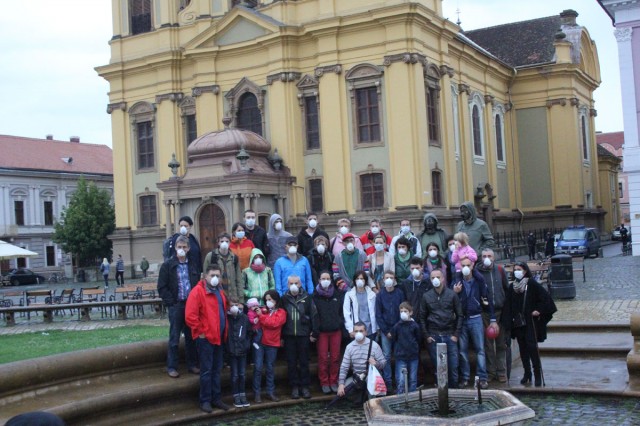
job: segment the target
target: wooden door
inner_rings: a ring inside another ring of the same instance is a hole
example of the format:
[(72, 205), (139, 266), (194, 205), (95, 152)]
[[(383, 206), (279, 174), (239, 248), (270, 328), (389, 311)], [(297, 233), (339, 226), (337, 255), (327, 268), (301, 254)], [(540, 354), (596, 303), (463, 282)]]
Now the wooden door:
[(202, 260), (202, 261), (211, 250), (216, 247), (216, 242), (217, 236), (224, 232), (228, 232), (226, 229), (225, 215), (220, 207), (214, 204), (208, 204), (202, 208), (199, 217), (199, 230)]

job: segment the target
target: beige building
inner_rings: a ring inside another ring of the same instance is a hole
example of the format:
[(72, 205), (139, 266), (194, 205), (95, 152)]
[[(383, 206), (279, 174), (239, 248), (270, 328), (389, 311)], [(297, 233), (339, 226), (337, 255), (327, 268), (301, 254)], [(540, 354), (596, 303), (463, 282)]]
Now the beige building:
[(464, 200), (473, 200), (495, 231), (558, 227), (578, 222), (603, 229), (608, 205), (602, 200), (595, 137), (593, 92), (601, 82), (597, 50), (586, 29), (578, 24), (576, 12), (467, 32), (442, 17), (441, 0), (257, 1), (202, 0), (113, 0), (113, 33), (110, 63), (96, 69), (110, 84), (108, 111), (112, 118), (117, 229), (113, 247), (134, 262), (143, 255), (158, 262), (162, 238), (171, 233), (176, 220), (183, 214), (191, 215), (205, 253), (213, 247), (213, 237), (239, 219), (244, 209), (254, 208), (263, 222), (273, 211), (284, 215), (291, 228), (306, 211), (320, 211), (330, 234), (338, 217), (354, 217), (356, 230), (363, 230), (372, 216), (381, 217), (386, 230), (396, 232), (401, 216), (416, 219), (412, 228), (418, 232), (424, 211), (434, 211), (447, 232), (459, 221), (458, 207)]

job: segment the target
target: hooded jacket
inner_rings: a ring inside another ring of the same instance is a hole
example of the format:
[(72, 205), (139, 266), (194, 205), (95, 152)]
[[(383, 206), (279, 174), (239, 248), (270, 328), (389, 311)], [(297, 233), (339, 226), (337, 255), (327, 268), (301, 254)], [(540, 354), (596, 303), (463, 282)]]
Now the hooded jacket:
[[(267, 260), (268, 266), (273, 269), (276, 261), (282, 256), (287, 254), (286, 242), (287, 238), (293, 235), (284, 230), (284, 222), (279, 214), (275, 213), (270, 217), (267, 235), (270, 249)], [(282, 222), (282, 229), (278, 232), (274, 227), (275, 223), (279, 218)]]
[(379, 234), (374, 236), (370, 229), (360, 236), (360, 240), (363, 246), (364, 251), (368, 256), (376, 252), (375, 248), (374, 241), (377, 236), (381, 236), (384, 237), (385, 243), (387, 247), (386, 251), (388, 251), (388, 246), (391, 246), (392, 237), (387, 234), (384, 230), (380, 229)]
[(238, 257), (240, 264), (240, 269), (243, 270), (250, 265), (250, 259), (252, 250), (256, 248), (253, 242), (245, 236), (245, 237), (239, 240), (234, 235), (231, 239), (229, 249)]
[[(360, 321), (359, 316), (359, 308), (358, 299), (356, 294), (357, 290), (355, 286), (346, 293), (343, 306), (343, 314), (345, 321), (345, 328), (349, 333), (353, 332), (354, 323), (355, 324)], [(371, 322), (371, 330), (367, 330), (369, 335), (377, 332), (378, 328), (376, 320), (375, 307), (377, 294), (369, 287), (365, 285), (365, 289), (367, 296), (367, 300), (370, 320)]]
[[(186, 324), (190, 327), (193, 339), (197, 339), (203, 333), (206, 339), (213, 345), (222, 345), (226, 339), (227, 331), (227, 326), (224, 330), (220, 330), (220, 312), (216, 295), (207, 291), (205, 281), (201, 280), (191, 291), (187, 300), (185, 311), (185, 318)], [(223, 302), (223, 311), (225, 316), (227, 311), (227, 299), (223, 290), (219, 288), (220, 295)]]
[(332, 267), (334, 259), (330, 251), (327, 249), (322, 255), (318, 253), (317, 248), (313, 248), (307, 258), (310, 264), (312, 275), (312, 279), (314, 283), (318, 283), (320, 274), (325, 271), (332, 273)]
[(263, 331), (263, 335), (261, 343), (266, 346), (275, 347), (280, 347), (281, 343), (281, 334), (283, 326), (287, 319), (287, 314), (285, 310), (281, 308), (273, 310), (266, 314), (263, 314), (258, 317), (260, 325)]
[[(423, 220), (423, 225), (424, 227), (422, 232), (417, 239), (419, 239), (422, 251), (422, 257), (425, 258), (428, 256), (427, 249), (428, 244), (433, 243), (431, 242), (438, 244), (439, 250), (440, 253), (444, 253), (447, 248), (446, 241), (447, 237), (447, 233), (442, 229), (438, 227), (438, 220), (435, 214), (431, 213), (425, 213)], [(432, 218), (435, 222), (435, 232), (430, 235), (427, 231), (427, 219)]]
[(299, 276), (302, 284), (302, 288), (309, 294), (313, 293), (314, 286), (311, 274), (311, 268), (307, 259), (307, 258), (298, 253), (294, 261), (291, 260), (288, 255), (281, 256), (275, 263), (274, 270), (276, 289), (281, 296), (285, 294), (288, 290), (288, 276), (295, 275)]
[(469, 238), (469, 244), (476, 252), (479, 258), (481, 257), (481, 253), (484, 248), (493, 248), (495, 244), (492, 233), (487, 223), (477, 217), (476, 210), (472, 202), (464, 202), (461, 206), (465, 206), (469, 211), (471, 215), (470, 219), (467, 221), (461, 220), (457, 226), (457, 232), (465, 232)]
[[(267, 290), (271, 290), (275, 289), (275, 280), (271, 269), (266, 265), (265, 270), (259, 273), (249, 267), (243, 270), (242, 275), (242, 279), (244, 291), (244, 295), (246, 299), (255, 298), (261, 300)], [(250, 266), (253, 262), (256, 255), (261, 255), (264, 259), (264, 255), (260, 249), (254, 248), (251, 253), (250, 260)]]
[(251, 346), (251, 333), (252, 328), (247, 315), (240, 311), (236, 316), (229, 314), (227, 317), (227, 343), (224, 347), (231, 356), (243, 356), (248, 354)]

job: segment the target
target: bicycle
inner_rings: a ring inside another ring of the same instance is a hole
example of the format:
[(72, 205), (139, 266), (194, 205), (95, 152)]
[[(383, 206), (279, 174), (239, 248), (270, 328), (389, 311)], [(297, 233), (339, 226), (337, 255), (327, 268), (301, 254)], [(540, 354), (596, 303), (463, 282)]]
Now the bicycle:
[(629, 242), (623, 242), (622, 247), (622, 254), (623, 256), (627, 256), (632, 254), (631, 245)]
[(55, 272), (50, 275), (48, 282), (50, 284), (61, 283), (65, 283), (65, 285), (68, 281), (68, 279), (63, 272), (61, 273), (55, 273)]

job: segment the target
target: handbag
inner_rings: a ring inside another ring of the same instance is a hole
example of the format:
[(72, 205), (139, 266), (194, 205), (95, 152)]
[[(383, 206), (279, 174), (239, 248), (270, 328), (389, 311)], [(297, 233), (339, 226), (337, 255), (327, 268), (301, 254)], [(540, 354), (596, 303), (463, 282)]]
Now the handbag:
[(367, 389), (370, 395), (375, 396), (384, 396), (387, 392), (387, 388), (383, 378), (376, 367), (372, 365), (369, 365), (369, 372), (367, 378)]
[(527, 326), (526, 319), (524, 313), (525, 309), (526, 299), (528, 288), (528, 284), (525, 288), (524, 296), (523, 301), (522, 312), (518, 312), (512, 319), (512, 327), (513, 329), (525, 327)]

